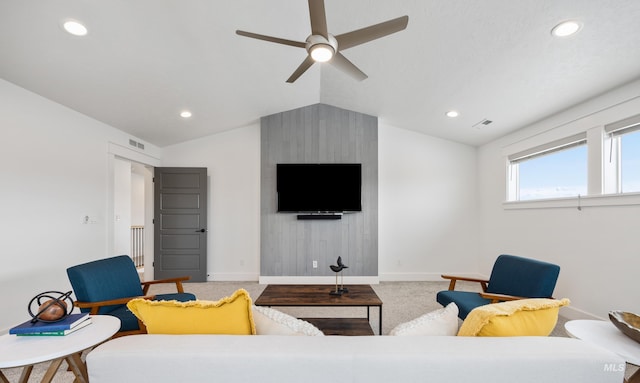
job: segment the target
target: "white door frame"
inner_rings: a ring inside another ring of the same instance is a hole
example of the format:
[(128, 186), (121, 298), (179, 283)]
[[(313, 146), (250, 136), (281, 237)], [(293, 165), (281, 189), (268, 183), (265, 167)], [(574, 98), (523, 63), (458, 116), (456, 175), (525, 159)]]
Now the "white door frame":
[[(159, 159), (114, 143), (109, 141), (108, 151), (107, 192), (107, 209), (106, 218), (107, 242), (106, 257), (114, 256), (114, 240), (115, 210), (114, 201), (115, 195), (114, 172), (114, 162), (116, 158), (132, 161), (151, 167), (159, 167), (161, 163)], [(145, 230), (145, 258), (144, 279), (147, 280), (153, 279), (153, 267), (154, 243), (153, 230)], [(153, 221), (154, 207), (153, 186), (152, 173), (145, 175), (145, 226), (150, 225)]]

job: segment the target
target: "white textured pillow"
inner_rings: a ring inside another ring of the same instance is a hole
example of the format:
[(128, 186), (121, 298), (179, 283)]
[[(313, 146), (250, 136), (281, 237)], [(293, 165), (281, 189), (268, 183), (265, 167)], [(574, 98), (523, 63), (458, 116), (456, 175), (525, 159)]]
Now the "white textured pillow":
[(456, 304), (452, 302), (445, 307), (423, 315), (411, 321), (398, 325), (391, 331), (389, 335), (401, 336), (414, 335), (445, 336), (455, 336), (458, 331), (458, 314), (459, 310)]
[(324, 333), (310, 323), (299, 319), (274, 309), (267, 307), (257, 306), (253, 305), (253, 315), (256, 331), (256, 335), (286, 335), (309, 336), (324, 336)]

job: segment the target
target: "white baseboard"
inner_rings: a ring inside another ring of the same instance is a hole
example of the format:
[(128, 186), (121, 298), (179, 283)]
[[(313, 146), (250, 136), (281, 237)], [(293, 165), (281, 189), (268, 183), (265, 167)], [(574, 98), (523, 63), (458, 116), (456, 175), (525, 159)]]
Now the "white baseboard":
[(560, 309), (560, 315), (569, 320), (579, 320), (583, 319), (598, 320), (603, 320), (610, 321), (606, 318), (599, 317), (590, 313), (574, 307), (570, 306), (565, 306)]
[(479, 274), (459, 273), (384, 273), (379, 276), (381, 282), (400, 282), (419, 281), (440, 282), (447, 281), (440, 276), (443, 274), (452, 274), (458, 276), (470, 277), (475, 278), (485, 278), (487, 277)]
[[(337, 279), (333, 276), (259, 276), (259, 284), (321, 284), (334, 285)], [(344, 284), (379, 284), (379, 276), (352, 276), (350, 277), (344, 276)], [(340, 278), (338, 283), (341, 283)]]

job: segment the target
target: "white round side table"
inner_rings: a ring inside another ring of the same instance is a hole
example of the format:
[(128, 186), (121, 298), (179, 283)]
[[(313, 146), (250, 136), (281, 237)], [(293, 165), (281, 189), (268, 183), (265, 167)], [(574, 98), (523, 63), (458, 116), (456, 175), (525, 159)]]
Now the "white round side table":
[[(7, 334), (0, 337), (0, 368), (7, 368), (24, 367), (19, 382), (27, 382), (34, 364), (52, 361), (41, 382), (49, 383), (57, 372), (61, 363), (66, 360), (76, 377), (76, 381), (83, 382), (89, 382), (86, 367), (80, 356), (83, 351), (92, 348), (110, 338), (120, 329), (120, 320), (115, 317), (104, 315), (91, 316), (91, 324), (65, 336), (19, 336)], [(5, 382), (9, 380), (0, 371), (0, 381)]]
[[(565, 323), (565, 330), (569, 336), (580, 339), (613, 352), (624, 358), (627, 363), (640, 367), (640, 344), (622, 333), (611, 322), (598, 320), (573, 320)], [(638, 370), (626, 381), (630, 383), (636, 383), (640, 382), (640, 370)]]

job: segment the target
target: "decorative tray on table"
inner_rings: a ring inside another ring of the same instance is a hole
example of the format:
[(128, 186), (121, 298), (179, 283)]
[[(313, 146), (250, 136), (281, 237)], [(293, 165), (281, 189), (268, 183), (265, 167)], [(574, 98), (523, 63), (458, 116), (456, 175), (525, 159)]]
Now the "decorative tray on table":
[(632, 313), (620, 311), (609, 311), (609, 317), (612, 323), (623, 333), (635, 341), (640, 343), (640, 316)]

